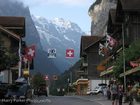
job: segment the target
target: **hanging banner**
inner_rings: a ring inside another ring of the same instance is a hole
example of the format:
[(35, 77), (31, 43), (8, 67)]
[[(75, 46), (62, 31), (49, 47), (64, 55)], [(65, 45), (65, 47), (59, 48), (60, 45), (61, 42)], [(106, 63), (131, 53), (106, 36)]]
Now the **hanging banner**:
[(74, 58), (74, 49), (66, 49), (66, 58)]
[(48, 58), (56, 58), (56, 49), (48, 49)]
[(25, 50), (26, 54), (26, 58), (30, 61), (32, 61), (32, 60), (35, 56), (35, 45), (33, 45), (31, 46), (26, 48)]

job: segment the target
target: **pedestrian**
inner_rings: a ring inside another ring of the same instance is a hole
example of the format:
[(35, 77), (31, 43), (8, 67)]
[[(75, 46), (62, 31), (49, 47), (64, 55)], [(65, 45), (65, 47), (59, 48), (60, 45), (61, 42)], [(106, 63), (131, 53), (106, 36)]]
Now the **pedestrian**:
[(112, 105), (117, 105), (118, 97), (118, 87), (116, 81), (117, 80), (114, 80), (112, 86), (111, 84), (111, 89), (112, 101)]
[(118, 95), (119, 101), (119, 105), (122, 105), (123, 93), (123, 85), (120, 84), (118, 87)]
[(133, 96), (132, 85), (129, 85), (128, 88), (128, 94), (127, 92), (128, 96), (129, 105), (133, 105)]
[(110, 87), (110, 83), (107, 88), (107, 97), (109, 101), (111, 98), (111, 94)]

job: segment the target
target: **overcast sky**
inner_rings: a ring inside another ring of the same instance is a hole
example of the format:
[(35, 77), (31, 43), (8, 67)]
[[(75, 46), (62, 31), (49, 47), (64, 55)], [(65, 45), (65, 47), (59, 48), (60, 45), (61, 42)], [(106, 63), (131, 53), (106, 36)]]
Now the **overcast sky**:
[(81, 27), (83, 31), (88, 32), (90, 31), (91, 21), (90, 17), (88, 15), (88, 10), (90, 6), (95, 0), (20, 0), (23, 2), (27, 5), (28, 5), (32, 14), (36, 16), (40, 16), (45, 17), (50, 20), (57, 17), (58, 18), (64, 18), (65, 20), (69, 20), (76, 23)]

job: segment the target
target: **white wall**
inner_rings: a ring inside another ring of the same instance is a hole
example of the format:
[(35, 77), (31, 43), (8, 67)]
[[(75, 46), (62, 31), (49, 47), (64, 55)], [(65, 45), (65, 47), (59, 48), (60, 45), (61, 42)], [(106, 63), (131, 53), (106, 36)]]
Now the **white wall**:
[(109, 82), (109, 80), (105, 80), (100, 79), (96, 80), (89, 80), (88, 89), (89, 90), (94, 90), (95, 87), (99, 85), (97, 84), (104, 83), (108, 84)]
[[(9, 83), (7, 82), (12, 83), (12, 74), (11, 70), (3, 70), (5, 71), (1, 71), (0, 74), (0, 81), (5, 83)], [(9, 76), (9, 80), (8, 81), (8, 76)], [(9, 72), (9, 75), (8, 74)]]

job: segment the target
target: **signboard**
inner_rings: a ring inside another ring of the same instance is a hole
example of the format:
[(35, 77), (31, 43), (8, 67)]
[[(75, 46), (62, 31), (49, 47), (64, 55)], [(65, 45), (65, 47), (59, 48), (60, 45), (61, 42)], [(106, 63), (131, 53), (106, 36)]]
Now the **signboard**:
[(48, 49), (48, 58), (56, 58), (56, 49)]
[(29, 76), (29, 71), (26, 67), (23, 72), (23, 75), (28, 76)]

